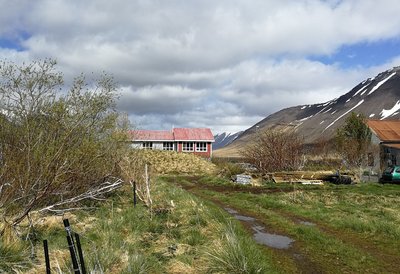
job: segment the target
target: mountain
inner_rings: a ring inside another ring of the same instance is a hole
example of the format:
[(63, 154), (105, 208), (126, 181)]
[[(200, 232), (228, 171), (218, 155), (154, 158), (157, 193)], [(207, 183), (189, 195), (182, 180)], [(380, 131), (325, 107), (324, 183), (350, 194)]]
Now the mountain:
[(305, 144), (311, 144), (316, 142), (319, 138), (331, 139), (334, 135), (337, 128), (343, 125), (347, 116), (352, 112), (362, 113), (369, 119), (400, 119), (400, 67), (394, 67), (394, 68), (378, 74), (377, 76), (364, 80), (344, 95), (324, 103), (307, 105), (300, 105), (284, 109), (272, 114), (243, 132), (237, 139), (227, 146), (214, 153), (215, 156), (239, 156), (238, 151), (247, 143), (252, 139), (257, 131), (268, 129), (295, 129), (298, 134), (304, 136)]
[(233, 133), (228, 133), (226, 132), (219, 134), (214, 135), (215, 142), (213, 145), (213, 149), (219, 149), (230, 144), (231, 143), (236, 139), (238, 138), (238, 136), (244, 131), (239, 131), (241, 132)]

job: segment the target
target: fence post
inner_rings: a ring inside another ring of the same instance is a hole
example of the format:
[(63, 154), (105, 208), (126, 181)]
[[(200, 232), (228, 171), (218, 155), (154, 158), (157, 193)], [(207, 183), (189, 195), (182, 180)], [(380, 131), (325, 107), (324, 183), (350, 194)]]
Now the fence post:
[(82, 274), (86, 274), (85, 263), (84, 264), (84, 259), (81, 246), (79, 234), (77, 233), (75, 233), (75, 237), (78, 251), (80, 265), (82, 273)]
[(45, 259), (46, 269), (46, 274), (51, 274), (50, 265), (49, 255), (48, 248), (48, 242), (47, 240), (43, 240), (44, 250)]
[(80, 274), (79, 266), (77, 261), (76, 254), (74, 248), (74, 246), (73, 241), (71, 236), (67, 235), (67, 239), (70, 252), (72, 262), (73, 266), (74, 273), (76, 274)]
[(71, 228), (68, 219), (63, 219), (64, 226), (67, 233), (67, 239), (68, 245), (70, 252), (72, 262), (74, 271), (75, 274), (80, 274), (80, 271), (79, 266), (77, 260), (75, 246)]
[(133, 184), (133, 198), (134, 206), (135, 208), (137, 203), (136, 190), (136, 181), (134, 181)]

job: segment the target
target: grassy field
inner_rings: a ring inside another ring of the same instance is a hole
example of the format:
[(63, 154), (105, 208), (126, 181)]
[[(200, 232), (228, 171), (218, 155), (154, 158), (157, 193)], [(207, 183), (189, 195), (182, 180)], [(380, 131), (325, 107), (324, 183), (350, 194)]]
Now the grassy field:
[[(68, 217), (74, 231), (80, 234), (87, 268), (90, 273), (397, 273), (400, 249), (400, 185), (384, 185), (369, 183), (353, 185), (322, 185), (276, 184), (264, 182), (261, 186), (246, 186), (234, 184), (225, 178), (244, 171), (233, 164), (216, 165), (190, 155), (183, 154), (148, 152), (143, 157), (150, 163), (154, 172), (159, 174), (171, 174), (158, 177), (154, 175), (151, 182), (153, 204), (151, 210), (140, 202), (135, 208), (132, 199), (132, 188), (127, 184), (104, 200), (88, 202), (78, 205), (86, 209), (72, 211), (61, 216), (32, 214), (31, 219), (33, 226), (30, 230), (26, 229), (29, 223), (25, 221), (20, 231), (7, 231), (0, 242), (0, 273), (45, 273), (42, 239), (48, 239), (49, 245), (52, 273), (72, 273), (72, 268), (62, 220)], [(285, 236), (294, 240), (289, 249), (278, 249), (258, 244), (254, 240), (255, 228), (227, 212), (228, 207), (242, 216), (253, 218), (269, 233)], [(21, 234), (22, 231), (30, 231), (29, 236)], [(177, 165), (183, 161), (185, 165)]]
[(338, 273), (394, 273), (398, 272), (397, 264), (400, 259), (400, 194), (400, 185), (382, 185), (369, 183), (341, 186), (326, 184), (322, 186), (307, 186), (287, 184), (278, 185), (272, 184), (259, 188), (240, 186), (232, 186), (229, 182), (213, 177), (196, 177), (184, 178), (180, 177), (173, 180), (193, 193), (224, 206), (228, 206), (248, 216), (252, 216), (262, 221), (271, 232), (288, 236), (295, 240), (294, 248), (286, 252), (276, 251), (274, 255), (276, 260), (284, 262), (280, 265), (282, 272), (300, 272), (302, 267), (289, 253), (294, 252), (314, 263), (307, 270), (314, 268), (315, 272)]
[[(134, 207), (130, 188), (123, 189), (99, 204), (87, 204), (94, 209), (77, 211), (73, 214), (65, 215), (69, 220), (74, 231), (80, 234), (86, 265), (91, 273), (281, 273), (273, 262), (272, 254), (256, 244), (238, 222), (232, 220), (227, 213), (211, 203), (199, 199), (178, 187), (171, 186), (161, 179), (154, 180), (152, 197), (154, 202), (152, 211), (140, 204)], [(45, 273), (45, 268), (42, 247), (42, 240), (47, 239), (49, 243), (52, 273), (73, 273), (61, 216), (45, 216), (36, 223), (33, 242), (36, 258), (30, 258), (31, 247), (27, 241), (13, 246), (1, 244), (0, 249), (0, 273)]]

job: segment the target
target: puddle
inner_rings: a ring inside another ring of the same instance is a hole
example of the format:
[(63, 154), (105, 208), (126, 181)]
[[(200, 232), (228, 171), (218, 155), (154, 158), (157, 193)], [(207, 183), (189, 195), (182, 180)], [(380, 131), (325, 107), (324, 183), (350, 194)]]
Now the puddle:
[(316, 224), (311, 222), (305, 221), (301, 221), (298, 223), (308, 226), (315, 226)]
[(263, 232), (264, 228), (265, 227), (257, 226), (253, 226), (252, 228), (255, 232), (253, 236), (256, 242), (271, 247), (279, 249), (288, 249), (294, 240), (286, 236), (285, 236)]
[(228, 213), (233, 214), (237, 214), (239, 213), (235, 210), (231, 208), (227, 207), (224, 208)]
[[(265, 227), (257, 223), (255, 218), (243, 215), (238, 214), (239, 212), (231, 208), (225, 207), (224, 209), (229, 213), (235, 218), (241, 221), (252, 224), (250, 225), (254, 232), (253, 237), (257, 243), (265, 245), (273, 248), (280, 249), (288, 249), (294, 240), (286, 236), (275, 234), (265, 232)], [(315, 225), (310, 223), (309, 225)]]
[(248, 222), (252, 222), (255, 221), (255, 218), (247, 216), (241, 215), (239, 215), (235, 214), (234, 217), (239, 220), (242, 221)]

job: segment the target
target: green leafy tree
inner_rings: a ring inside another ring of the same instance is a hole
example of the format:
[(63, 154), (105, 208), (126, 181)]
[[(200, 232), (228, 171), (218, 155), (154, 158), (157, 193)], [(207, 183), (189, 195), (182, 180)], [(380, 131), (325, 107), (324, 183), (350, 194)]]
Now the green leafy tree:
[(118, 163), (123, 154), (125, 135), (117, 128), (118, 116), (115, 110), (116, 87), (112, 78), (104, 74), (97, 80), (88, 82), (83, 74), (77, 77), (69, 89), (64, 86), (62, 74), (55, 69), (56, 62), (52, 60), (43, 60), (21, 65), (3, 61), (0, 65), (0, 213), (1, 220), (0, 228), (2, 232), (8, 227), (15, 227), (33, 210), (80, 194), (98, 185), (111, 176), (119, 176)]
[(366, 124), (366, 119), (364, 115), (352, 112), (347, 118), (344, 125), (336, 130), (336, 142), (338, 151), (340, 154), (350, 167), (360, 167), (364, 164), (367, 159), (367, 152), (370, 147), (371, 143), (371, 132), (369, 128)]

